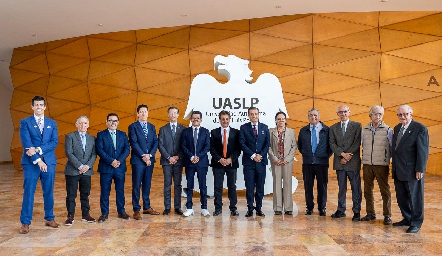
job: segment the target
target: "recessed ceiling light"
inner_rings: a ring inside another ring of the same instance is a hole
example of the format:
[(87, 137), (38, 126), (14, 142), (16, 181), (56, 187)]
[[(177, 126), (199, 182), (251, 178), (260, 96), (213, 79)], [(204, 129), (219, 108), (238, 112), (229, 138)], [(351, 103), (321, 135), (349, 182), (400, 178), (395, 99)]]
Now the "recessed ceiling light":
[(39, 35), (35, 34), (32, 34), (33, 37), (37, 37)]
[(380, 0), (380, 2), (387, 2), (387, 0)]
[(183, 17), (187, 17), (187, 14), (182, 14), (179, 16)]
[(98, 26), (103, 26), (103, 24), (101, 23), (99, 23)]
[(280, 5), (275, 6), (276, 9), (279, 9), (283, 7)]

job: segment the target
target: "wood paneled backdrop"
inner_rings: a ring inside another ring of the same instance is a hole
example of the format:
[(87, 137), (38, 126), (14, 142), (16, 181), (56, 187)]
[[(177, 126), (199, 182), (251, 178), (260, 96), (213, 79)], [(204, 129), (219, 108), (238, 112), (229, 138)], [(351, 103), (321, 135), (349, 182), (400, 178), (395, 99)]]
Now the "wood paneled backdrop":
[[(369, 122), (368, 112), (371, 106), (378, 104), (386, 109), (384, 121), (391, 126), (397, 125), (396, 108), (402, 104), (410, 104), (414, 110), (414, 118), (428, 126), (430, 134), (430, 157), (427, 172), (442, 174), (442, 58), (442, 12), (369, 12), (364, 13), (333, 13), (297, 15), (234, 21), (198, 25), (119, 32), (91, 35), (37, 44), (14, 49), (10, 67), (14, 88), (10, 110), (15, 130), (11, 147), (11, 151), (15, 168), (20, 169), (21, 147), (19, 136), (19, 121), (32, 113), (30, 101), (35, 94), (45, 96), (48, 104), (46, 114), (57, 121), (59, 130), (59, 145), (56, 151), (59, 163), (56, 170), (62, 170), (66, 162), (64, 151), (64, 135), (76, 129), (74, 125), (76, 118), (81, 115), (87, 115), (90, 119), (90, 132), (95, 135), (99, 130), (105, 129), (106, 115), (110, 112), (119, 113), (121, 121), (118, 128), (126, 131), (129, 124), (136, 120), (136, 106), (143, 103), (149, 105), (149, 119), (158, 129), (167, 121), (166, 110), (171, 105), (178, 106), (183, 114), (188, 98), (191, 81), (199, 73), (209, 73), (221, 81), (227, 81), (213, 70), (213, 59), (217, 54), (226, 55), (232, 54), (244, 59), (248, 59), (255, 79), (262, 73), (273, 73), (280, 79), (290, 118), (288, 125), (297, 129), (307, 123), (307, 110), (314, 106), (320, 110), (322, 120), (329, 125), (337, 121), (336, 108), (342, 104), (349, 104), (353, 119), (365, 125)], [(300, 169), (299, 163), (295, 168)]]

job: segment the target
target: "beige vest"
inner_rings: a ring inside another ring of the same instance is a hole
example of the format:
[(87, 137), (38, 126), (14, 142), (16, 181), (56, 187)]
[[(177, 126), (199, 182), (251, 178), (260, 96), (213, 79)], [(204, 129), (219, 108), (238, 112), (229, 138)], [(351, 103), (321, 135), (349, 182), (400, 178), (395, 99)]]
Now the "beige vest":
[(381, 165), (385, 166), (390, 164), (390, 147), (387, 135), (388, 133), (389, 126), (382, 122), (379, 126), (373, 135), (371, 128), (370, 123), (363, 128), (362, 163), (370, 165)]

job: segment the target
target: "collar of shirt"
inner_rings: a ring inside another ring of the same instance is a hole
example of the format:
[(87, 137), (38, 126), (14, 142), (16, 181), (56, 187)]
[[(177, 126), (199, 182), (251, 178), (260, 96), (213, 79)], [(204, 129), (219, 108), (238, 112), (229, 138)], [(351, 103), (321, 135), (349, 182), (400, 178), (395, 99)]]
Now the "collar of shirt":
[[(34, 114), (34, 117), (37, 124), (38, 124), (38, 120), (41, 118), (39, 117)], [(45, 116), (41, 117), (43, 125), (44, 123), (44, 117)]]
[(200, 126), (196, 127), (192, 126), (191, 125), (193, 132), (195, 129), (196, 128), (199, 133), (199, 130)]
[(79, 131), (78, 132), (81, 137), (82, 133), (84, 135), (86, 135), (86, 133), (87, 132), (83, 133)]
[(226, 127), (228, 128), (221, 127), (221, 137), (223, 137), (224, 133), (224, 129), (226, 129), (227, 137), (229, 136), (230, 128), (230, 126)]
[(145, 122), (138, 120), (138, 121), (141, 125), (146, 124), (147, 124), (147, 121)]
[(114, 131), (116, 135), (116, 130), (112, 130), (108, 129), (108, 130), (110, 133), (111, 135)]
[(341, 121), (341, 126), (343, 122), (344, 124), (345, 124), (345, 127), (347, 127), (350, 120), (348, 118), (348, 120), (344, 122)]
[(177, 126), (177, 122), (175, 123), (170, 123), (172, 122), (169, 123), (172, 130), (172, 125), (175, 125), (175, 129)]
[[(316, 131), (318, 131), (322, 129), (323, 127), (321, 122), (317, 122), (319, 123), (314, 127), (316, 127)], [(313, 127), (312, 123), (311, 125), (310, 123), (310, 131), (312, 131)]]
[(405, 132), (408, 128), (412, 121), (412, 119), (409, 120), (411, 121), (404, 126), (402, 127), (404, 127), (404, 131), (402, 132), (406, 133)]

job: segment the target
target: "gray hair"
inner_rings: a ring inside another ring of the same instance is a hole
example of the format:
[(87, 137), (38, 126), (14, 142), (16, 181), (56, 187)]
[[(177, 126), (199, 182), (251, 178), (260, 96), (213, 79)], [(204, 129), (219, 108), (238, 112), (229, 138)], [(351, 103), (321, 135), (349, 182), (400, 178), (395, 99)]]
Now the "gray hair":
[(398, 110), (404, 108), (408, 110), (411, 115), (413, 112), (412, 108), (408, 105), (402, 105), (398, 107), (397, 112), (400, 111)]
[(338, 113), (340, 108), (342, 107), (346, 107), (348, 111), (350, 110), (349, 106), (346, 105), (342, 105), (338, 107), (336, 112)]
[(81, 116), (80, 116), (76, 119), (77, 123), (79, 119), (84, 118), (89, 122), (89, 120), (87, 116), (83, 115)]
[(383, 112), (381, 113), (384, 113), (384, 108), (382, 106), (376, 105), (372, 107), (369, 112), (369, 116), (371, 117), (373, 113), (373, 112), (375, 109), (379, 109)]
[(308, 110), (308, 116), (309, 118), (309, 114), (313, 111), (317, 111), (318, 115), (320, 115), (320, 111), (319, 110), (315, 108), (310, 108), (312, 109)]

